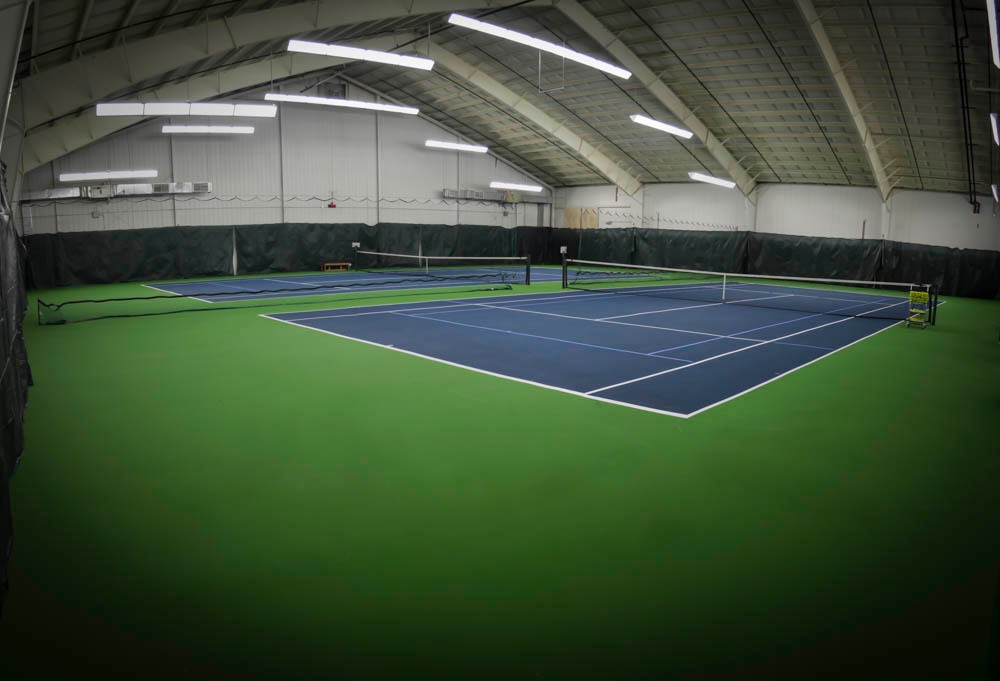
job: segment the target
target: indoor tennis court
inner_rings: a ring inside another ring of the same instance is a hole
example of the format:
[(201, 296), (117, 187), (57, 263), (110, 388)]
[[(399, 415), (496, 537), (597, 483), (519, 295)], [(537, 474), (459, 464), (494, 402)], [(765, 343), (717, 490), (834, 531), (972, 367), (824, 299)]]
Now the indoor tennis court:
[(574, 0), (486, 3), (445, 0), (351, 4), (333, 0), (17, 0), (0, 5), (0, 71), (12, 94), (0, 110), (0, 680), (480, 679), (742, 681), (749, 679), (996, 679), (1000, 670), (1000, 159), (996, 2), (852, 0)]

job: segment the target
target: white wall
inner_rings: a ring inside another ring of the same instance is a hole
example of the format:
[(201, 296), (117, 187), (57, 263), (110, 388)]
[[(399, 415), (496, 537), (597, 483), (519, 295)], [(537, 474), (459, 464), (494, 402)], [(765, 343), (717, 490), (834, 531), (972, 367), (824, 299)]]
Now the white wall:
[[(345, 110), (296, 104), (280, 104), (277, 119), (252, 119), (256, 130), (253, 136), (167, 136), (159, 131), (166, 119), (144, 122), (32, 171), (26, 178), (27, 191), (66, 186), (57, 181), (58, 173), (116, 169), (157, 169), (156, 182), (212, 182), (211, 195), (122, 198), (105, 201), (47, 201), (21, 204), (25, 233), (103, 230), (184, 225), (223, 225), (269, 223), (346, 223), (481, 224), (507, 226), (549, 224), (551, 213), (547, 206), (539, 224), (537, 204), (443, 200), (442, 189), (487, 189), (491, 180), (538, 184), (536, 180), (492, 156), (427, 149), (423, 144), (427, 138), (461, 141), (428, 121), (413, 116)], [(185, 118), (170, 122), (193, 124), (219, 124), (219, 120)], [(349, 90), (349, 98), (372, 99), (367, 93)]]
[(590, 208), (597, 209), (598, 227), (603, 228), (617, 228), (639, 226), (643, 215), (643, 188), (634, 195), (630, 196), (613, 185), (602, 185), (556, 189), (554, 207), (554, 227), (566, 227), (564, 208)]
[(597, 208), (600, 216), (599, 227), (652, 227), (701, 230), (743, 230), (792, 235), (844, 238), (883, 238), (897, 241), (962, 248), (1000, 251), (1000, 211), (991, 197), (979, 197), (983, 213), (974, 214), (966, 196), (957, 194), (897, 190), (884, 204), (875, 188), (810, 185), (759, 185), (753, 197), (756, 205), (737, 191), (692, 183), (688, 184), (648, 184), (633, 197), (620, 193), (616, 198), (614, 186), (557, 189), (555, 197), (555, 225), (564, 226), (564, 208)]
[(879, 239), (886, 236), (882, 224), (882, 200), (876, 188), (845, 187), (816, 185), (761, 185), (756, 193), (757, 204), (756, 231), (781, 234), (858, 239), (863, 238)]
[(900, 241), (964, 248), (1000, 251), (1000, 219), (997, 206), (991, 197), (979, 197), (982, 213), (974, 214), (966, 196), (935, 192), (897, 191), (891, 195), (886, 207), (887, 238)]
[(645, 227), (673, 229), (745, 231), (753, 230), (756, 206), (738, 191), (724, 189), (701, 183), (675, 183), (667, 184), (646, 185), (644, 197)]

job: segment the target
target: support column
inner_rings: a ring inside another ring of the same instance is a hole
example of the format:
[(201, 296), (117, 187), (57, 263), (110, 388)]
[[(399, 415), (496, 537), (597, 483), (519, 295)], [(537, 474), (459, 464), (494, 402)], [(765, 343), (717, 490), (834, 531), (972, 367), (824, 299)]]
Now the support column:
[(0, 83), (3, 87), (0, 93), (0, 151), (2, 151), (7, 125), (7, 121), (22, 39), (27, 19), (33, 0), (16, 0), (0, 9)]

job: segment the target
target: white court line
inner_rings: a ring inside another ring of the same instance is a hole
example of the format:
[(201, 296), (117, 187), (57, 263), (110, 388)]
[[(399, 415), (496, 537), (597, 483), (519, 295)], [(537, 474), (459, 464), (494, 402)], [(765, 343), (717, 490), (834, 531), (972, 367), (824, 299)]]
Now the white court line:
[[(882, 302), (896, 301), (897, 302), (908, 301), (908, 299), (901, 296), (888, 296), (884, 294), (860, 292), (849, 291), (851, 292), (829, 291), (832, 293), (847, 293), (858, 296), (864, 296), (874, 300), (868, 301), (862, 301), (855, 298), (841, 298), (832, 296), (810, 295), (803, 293), (789, 294), (799, 297), (842, 302), (853, 302), (875, 304)], [(743, 284), (738, 290), (742, 291), (763, 292), (774, 292), (749, 288), (753, 286), (769, 286), (765, 284), (755, 284), (743, 282), (734, 282), (730, 285)], [(822, 289), (804, 289), (796, 287), (799, 291), (805, 290), (812, 291), (826, 291)], [(777, 285), (771, 285), (772, 288), (781, 288)], [(736, 300), (734, 303), (745, 302)]]
[(191, 296), (161, 288), (148, 284), (142, 284), (142, 286), (161, 292), (170, 294), (174, 296), (188, 298), (199, 301), (204, 303), (213, 304), (216, 302), (214, 301), (205, 299), (195, 296)]
[(903, 323), (906, 320), (901, 320), (878, 330), (870, 334), (845, 345), (832, 349), (816, 358), (805, 363), (796, 366), (785, 372), (760, 383), (754, 385), (747, 389), (701, 408), (689, 414), (688, 417), (696, 415), (734, 399), (747, 394), (757, 389), (828, 357), (844, 349), (868, 339), (893, 327)]
[(490, 376), (589, 399), (648, 412), (672, 416), (687, 419), (688, 415), (600, 397), (569, 389), (537, 382), (473, 367), (404, 349), (342, 334), (287, 320), (264, 314), (259, 316), (302, 328), (369, 345), (398, 352), (443, 364)]
[[(687, 414), (662, 410), (573, 390), (497, 373), (465, 365), (403, 349), (321, 329), (305, 324), (296, 323), (308, 319), (320, 319), (341, 316), (359, 316), (369, 314), (382, 314), (392, 311), (381, 310), (374, 312), (360, 313), (356, 315), (332, 315), (324, 317), (288, 320), (269, 314), (262, 314), (258, 316), (298, 327), (357, 342), (394, 351), (470, 371), (516, 382), (632, 409), (686, 419), (729, 401), (838, 352), (842, 349), (858, 343), (901, 323), (897, 322), (842, 347), (824, 354), (817, 358), (739, 393)], [(494, 297), (489, 300), (516, 298), (515, 304), (526, 298), (534, 300), (539, 297), (566, 295), (564, 291), (532, 294), (518, 294)], [(469, 302), (478, 299), (455, 299), (451, 301), (458, 307), (474, 304)], [(399, 306), (399, 303), (381, 303), (365, 307), (382, 307)], [(848, 321), (854, 317), (849, 317), (834, 323)], [(822, 327), (814, 327), (799, 333), (803, 333)], [(583, 296), (572, 296), (566, 301)], [(440, 309), (443, 305), (436, 308), (419, 308), (422, 309)], [(623, 322), (616, 322), (625, 325), (633, 326)], [(782, 339), (775, 339), (767, 342), (774, 342)], [(939, 305), (943, 304), (947, 301), (940, 301)]]
[[(565, 296), (565, 300), (545, 300), (537, 301), (533, 297), (523, 303), (519, 301), (512, 301), (516, 304), (548, 304), (564, 302), (571, 302), (579, 299), (606, 295), (602, 293), (586, 295), (578, 295), (568, 294), (564, 291), (552, 292), (529, 294), (510, 294), (499, 296), (478, 298), (474, 297), (453, 299), (439, 302), (453, 302), (457, 305), (450, 306), (446, 305), (426, 308), (417, 308), (421, 310), (443, 309), (450, 307), (462, 307), (472, 305), (474, 301), (487, 299), (496, 300), (507, 298), (526, 298), (530, 296)], [(386, 314), (393, 311), (389, 310), (374, 310), (376, 311), (341, 314), (334, 314), (306, 317), (298, 317), (295, 321), (301, 321), (380, 314)], [(415, 303), (381, 303), (361, 306), (361, 309), (367, 308), (410, 305)], [(321, 310), (316, 312), (338, 312), (348, 309), (358, 309), (349, 307), (336, 310)], [(293, 312), (284, 314), (299, 314)]]
[[(690, 306), (670, 308), (659, 310), (607, 317), (598, 319), (597, 321), (606, 321), (638, 316), (661, 313), (700, 308), (729, 304), (734, 301), (723, 301), (721, 302)], [(789, 297), (794, 297), (794, 294), (782, 294), (778, 295), (751, 299), (743, 301), (735, 301), (738, 302), (751, 302)]]
[(334, 288), (334, 286), (319, 284), (314, 284), (306, 282), (293, 281), (274, 278), (263, 278), (255, 278), (254, 281), (275, 281), (273, 282), (292, 284), (298, 286), (306, 286), (324, 288)]
[[(844, 322), (861, 316), (856, 317), (849, 317), (831, 322), (766, 341), (745, 348), (741, 348), (697, 361), (692, 363), (644, 376), (588, 391), (587, 394), (594, 394), (653, 378), (680, 370), (687, 369), (707, 362), (716, 360), (734, 354), (761, 347), (799, 335)], [(888, 305), (869, 312), (875, 312), (893, 305)]]
[[(589, 322), (595, 322), (639, 328), (653, 329), (719, 338), (729, 338), (752, 342), (760, 342), (759, 339), (744, 338), (737, 336), (704, 332), (651, 325), (638, 324), (625, 322), (612, 321), (608, 319), (598, 319), (544, 312), (533, 310), (526, 310), (482, 303), (471, 303), (468, 307), (470, 306), (549, 316)], [(440, 313), (470, 311), (468, 310), (453, 309), (451, 310), (444, 310)]]

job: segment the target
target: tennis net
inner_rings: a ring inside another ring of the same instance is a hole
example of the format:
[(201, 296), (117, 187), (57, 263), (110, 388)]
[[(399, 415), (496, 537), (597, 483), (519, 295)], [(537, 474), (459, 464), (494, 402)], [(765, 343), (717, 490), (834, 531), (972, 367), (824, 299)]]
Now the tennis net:
[(727, 273), (566, 259), (563, 266), (563, 287), (588, 291), (679, 299), (712, 304), (725, 304), (788, 310), (835, 316), (906, 320), (921, 312), (925, 314), (928, 323), (935, 324), (938, 302), (936, 289), (932, 285), (894, 282), (864, 281)]
[(464, 282), (492, 282), (510, 284), (530, 284), (530, 261), (529, 257), (503, 256), (430, 256), (419, 254), (405, 254), (360, 250), (355, 251), (354, 269), (359, 271), (417, 277), (430, 281), (452, 281), (460, 284)]

